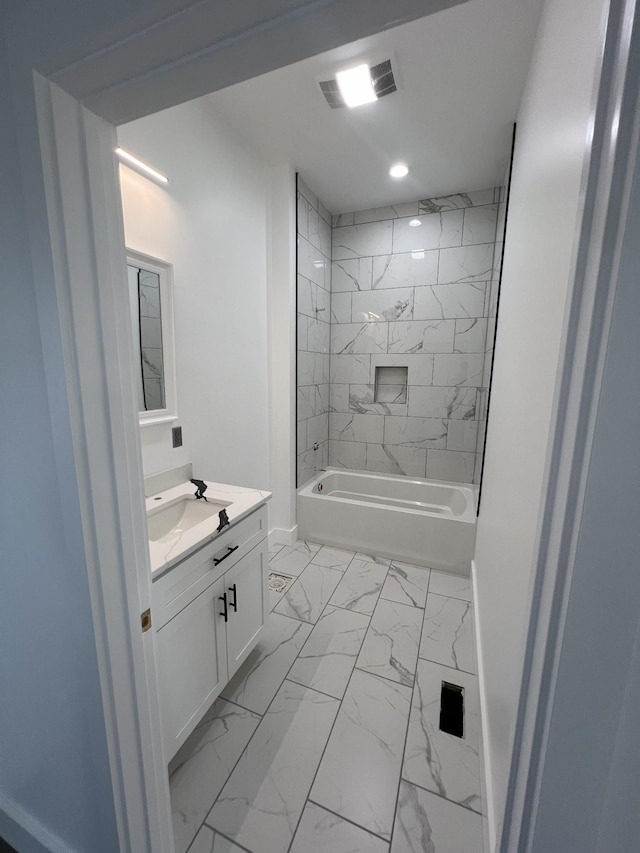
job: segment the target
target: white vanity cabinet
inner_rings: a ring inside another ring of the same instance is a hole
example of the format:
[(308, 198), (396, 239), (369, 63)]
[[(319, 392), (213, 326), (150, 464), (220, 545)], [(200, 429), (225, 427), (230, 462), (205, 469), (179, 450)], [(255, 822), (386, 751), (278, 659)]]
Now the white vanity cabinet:
[(268, 614), (267, 570), (268, 566), (267, 531), (267, 510), (263, 505), (152, 582), (152, 616), (155, 627), (161, 711), (166, 762), (170, 761), (257, 642)]

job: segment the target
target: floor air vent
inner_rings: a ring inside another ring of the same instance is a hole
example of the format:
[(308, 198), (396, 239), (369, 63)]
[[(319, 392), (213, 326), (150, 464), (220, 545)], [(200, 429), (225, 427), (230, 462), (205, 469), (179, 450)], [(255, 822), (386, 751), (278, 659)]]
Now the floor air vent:
[(439, 724), (440, 730), (457, 737), (462, 738), (464, 730), (464, 692), (463, 688), (446, 682), (442, 682), (441, 697), (440, 722)]

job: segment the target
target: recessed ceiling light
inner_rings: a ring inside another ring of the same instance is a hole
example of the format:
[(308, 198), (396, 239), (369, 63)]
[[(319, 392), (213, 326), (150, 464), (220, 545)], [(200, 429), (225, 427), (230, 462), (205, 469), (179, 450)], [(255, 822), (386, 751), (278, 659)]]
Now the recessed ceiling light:
[(341, 94), (347, 106), (353, 107), (373, 102), (377, 100), (377, 95), (374, 88), (369, 67), (366, 63), (340, 72), (336, 73), (336, 80)]
[(402, 178), (406, 176), (409, 172), (409, 168), (406, 164), (402, 163), (396, 163), (390, 168), (389, 173), (391, 177), (398, 178)]
[(409, 226), (414, 227), (416, 227), (421, 226), (422, 222), (418, 219), (413, 219), (409, 222)]

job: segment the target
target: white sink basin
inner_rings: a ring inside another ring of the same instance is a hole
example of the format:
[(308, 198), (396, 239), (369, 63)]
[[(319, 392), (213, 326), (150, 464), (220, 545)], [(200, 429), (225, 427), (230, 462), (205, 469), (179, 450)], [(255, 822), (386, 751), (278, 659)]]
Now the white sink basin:
[(221, 510), (230, 506), (232, 502), (198, 500), (193, 496), (182, 496), (157, 508), (154, 507), (148, 511), (148, 529), (149, 539), (154, 542), (162, 542), (173, 538), (179, 535), (203, 522), (216, 517)]

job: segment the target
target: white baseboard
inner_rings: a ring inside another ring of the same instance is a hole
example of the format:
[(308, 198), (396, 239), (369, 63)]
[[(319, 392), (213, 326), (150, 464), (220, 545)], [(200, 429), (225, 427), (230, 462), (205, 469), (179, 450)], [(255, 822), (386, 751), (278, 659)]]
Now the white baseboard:
[(288, 545), (294, 544), (298, 538), (298, 524), (289, 529), (283, 528), (273, 528), (269, 534), (269, 544), (271, 545), (275, 544)]
[(486, 853), (494, 853), (496, 846), (495, 802), (493, 790), (490, 753), (488, 747), (489, 742), (488, 733), (488, 714), (484, 670), (484, 658), (482, 648), (480, 624), (480, 614), (477, 604), (477, 577), (475, 560), (471, 561), (471, 574), (475, 615), (474, 622), (477, 659), (480, 706), (482, 733), (482, 757), (483, 777), (486, 809), (488, 837), (485, 841)]
[(39, 853), (75, 853), (72, 849), (40, 823), (35, 817), (20, 806), (0, 793), (0, 837), (3, 838), (17, 850), (28, 850)]

